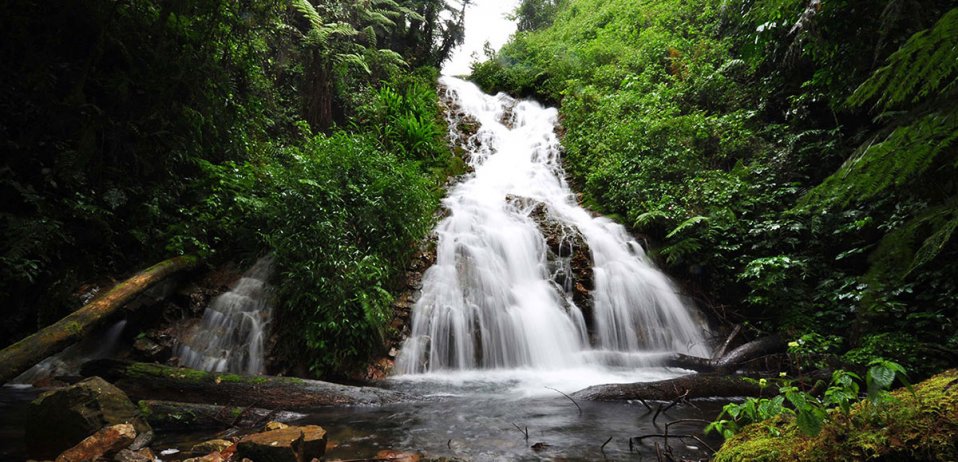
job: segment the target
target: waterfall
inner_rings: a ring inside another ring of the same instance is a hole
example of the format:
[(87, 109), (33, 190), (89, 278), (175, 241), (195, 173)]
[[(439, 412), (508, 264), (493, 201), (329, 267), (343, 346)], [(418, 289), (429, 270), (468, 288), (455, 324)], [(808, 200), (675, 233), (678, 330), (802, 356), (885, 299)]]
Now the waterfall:
[(265, 372), (264, 348), (266, 332), (271, 319), (270, 288), (267, 282), (272, 262), (271, 257), (264, 257), (257, 261), (234, 285), (230, 290), (216, 297), (205, 310), (200, 323), (192, 328), (188, 334), (181, 339), (175, 350), (181, 365), (195, 369), (217, 372), (228, 372), (255, 375)]
[(31, 384), (42, 383), (47, 380), (62, 376), (78, 376), (81, 366), (87, 361), (111, 357), (116, 351), (120, 343), (121, 336), (127, 324), (127, 320), (123, 319), (116, 322), (106, 329), (101, 329), (93, 335), (86, 336), (81, 342), (70, 346), (58, 353), (48, 357), (10, 381), (15, 384)]
[[(406, 341), (395, 366), (400, 374), (472, 369), (507, 368), (557, 369), (595, 365), (610, 366), (653, 365), (652, 353), (679, 352), (700, 355), (709, 353), (703, 338), (704, 328), (693, 309), (685, 304), (670, 280), (653, 265), (642, 248), (623, 227), (604, 217), (594, 217), (579, 205), (564, 178), (556, 129), (557, 111), (530, 101), (517, 101), (503, 94), (485, 95), (475, 85), (449, 76), (440, 81), (454, 110), (450, 110), (450, 137), (466, 149), (473, 172), (450, 190), (443, 204), (450, 214), (437, 225), (437, 262), (424, 274), (422, 292), (413, 310), (411, 335)], [(579, 235), (591, 257), (592, 288), (585, 300), (573, 296), (567, 275), (570, 271), (568, 245), (577, 241), (571, 235)], [(551, 248), (542, 230), (544, 219), (562, 231), (558, 251)], [(455, 129), (466, 117), (479, 123), (478, 132), (465, 138)]]

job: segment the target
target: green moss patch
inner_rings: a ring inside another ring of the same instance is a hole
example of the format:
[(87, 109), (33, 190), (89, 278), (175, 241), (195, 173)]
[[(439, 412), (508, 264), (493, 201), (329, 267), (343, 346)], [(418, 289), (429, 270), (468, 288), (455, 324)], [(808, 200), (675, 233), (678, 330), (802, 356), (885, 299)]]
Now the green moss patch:
[(848, 415), (833, 411), (820, 434), (812, 438), (799, 432), (792, 416), (783, 416), (747, 426), (737, 435), (727, 441), (713, 459), (717, 462), (748, 461), (899, 460), (958, 461), (958, 370), (953, 369), (935, 376), (915, 386), (912, 392), (902, 388), (891, 393), (892, 399), (876, 405), (863, 401), (856, 405)]

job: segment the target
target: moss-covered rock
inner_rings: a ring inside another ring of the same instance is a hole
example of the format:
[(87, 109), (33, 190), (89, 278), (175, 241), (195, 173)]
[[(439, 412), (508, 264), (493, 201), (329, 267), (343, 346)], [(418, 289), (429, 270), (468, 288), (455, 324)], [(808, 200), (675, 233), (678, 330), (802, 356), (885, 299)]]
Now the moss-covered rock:
[(792, 417), (783, 416), (747, 426), (737, 435), (727, 441), (715, 456), (715, 462), (762, 461), (814, 461), (841, 460), (845, 461), (892, 460), (958, 461), (958, 370), (953, 369), (935, 376), (915, 386), (912, 392), (902, 388), (891, 393), (893, 399), (875, 405), (865, 402), (858, 403), (847, 416), (834, 410), (820, 433), (812, 438), (799, 431)]
[(91, 377), (72, 386), (44, 393), (31, 404), (31, 411), (25, 427), (28, 450), (35, 457), (51, 458), (106, 426), (128, 423), (133, 424), (137, 434), (151, 432), (151, 427), (142, 417), (138, 408), (132, 403), (124, 392), (99, 377)]

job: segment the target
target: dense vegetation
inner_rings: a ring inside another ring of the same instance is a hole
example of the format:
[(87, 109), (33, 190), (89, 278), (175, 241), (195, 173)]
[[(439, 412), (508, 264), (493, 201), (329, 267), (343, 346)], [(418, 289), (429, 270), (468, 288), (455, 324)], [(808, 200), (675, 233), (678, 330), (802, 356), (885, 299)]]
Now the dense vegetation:
[(362, 359), (381, 334), (391, 288), (434, 217), (440, 186), (457, 166), (442, 140), (443, 130), (434, 84), (437, 66), (462, 37), (462, 11), (441, 0), (308, 1), (132, 1), (84, 0), (57, 5), (31, 0), (16, 0), (0, 5), (0, 142), (5, 153), (0, 173), (0, 293), (6, 317), (0, 328), (1, 347), (68, 313), (80, 284), (108, 280), (175, 254), (198, 254), (210, 263), (274, 253), (281, 301), (280, 352), (294, 352), (319, 375)]
[(561, 105), (567, 170), (593, 209), (613, 215), (654, 242), (658, 258), (721, 324), (745, 323), (756, 332), (782, 332), (797, 342), (793, 357), (864, 365), (879, 357), (898, 361), (919, 378), (958, 360), (958, 249), (952, 236), (958, 224), (956, 136), (958, 127), (958, 4), (944, 0), (524, 0), (518, 11), (521, 31), (499, 52), (473, 67), (472, 79), (488, 90), (500, 90)]

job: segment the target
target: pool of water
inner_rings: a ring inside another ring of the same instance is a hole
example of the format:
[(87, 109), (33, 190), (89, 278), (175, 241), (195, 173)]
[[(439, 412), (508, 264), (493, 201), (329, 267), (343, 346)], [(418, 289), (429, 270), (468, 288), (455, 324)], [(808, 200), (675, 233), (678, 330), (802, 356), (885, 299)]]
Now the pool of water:
[[(549, 372), (540, 370), (480, 371), (395, 377), (385, 382), (383, 386), (407, 393), (412, 400), (382, 407), (334, 407), (315, 410), (293, 424), (320, 424), (330, 433), (327, 460), (372, 458), (381, 450), (419, 451), (430, 457), (451, 457), (475, 461), (655, 460), (655, 443), (663, 444), (662, 438), (650, 438), (630, 445), (630, 437), (662, 433), (665, 423), (681, 419), (713, 419), (726, 401), (696, 400), (691, 405), (679, 404), (652, 420), (659, 403), (651, 402), (652, 412), (639, 402), (605, 402), (572, 401), (560, 392), (571, 394), (589, 384), (656, 380), (680, 375), (680, 371), (656, 368), (625, 371), (566, 370)], [(23, 460), (22, 425), (28, 403), (40, 393), (36, 388), (4, 387), (0, 391), (0, 460)], [(160, 457), (167, 461), (184, 458), (192, 444), (221, 435), (200, 432), (187, 434), (160, 433), (151, 447), (158, 452), (165, 449), (179, 449), (184, 452)], [(693, 439), (670, 439), (669, 443), (675, 456), (694, 460), (707, 457), (708, 452), (702, 443)], [(672, 424), (670, 434), (695, 434), (711, 447), (718, 447), (722, 441), (714, 435), (701, 435), (702, 422)]]

